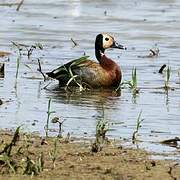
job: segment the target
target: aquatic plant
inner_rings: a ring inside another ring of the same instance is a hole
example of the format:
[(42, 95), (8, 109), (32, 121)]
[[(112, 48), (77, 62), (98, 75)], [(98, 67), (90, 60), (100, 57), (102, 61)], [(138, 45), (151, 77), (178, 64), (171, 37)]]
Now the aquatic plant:
[(70, 78), (69, 79), (69, 80), (66, 84), (65, 90), (66, 90), (70, 87), (69, 86), (72, 82), (76, 84), (79, 88), (80, 93), (81, 92), (87, 89), (87, 87), (90, 87), (88, 84), (82, 81), (80, 76), (76, 75), (74, 75), (72, 71), (72, 67), (78, 65), (83, 61), (89, 57), (90, 56), (85, 56), (81, 57), (79, 59), (75, 59), (71, 64), (68, 69), (64, 66), (64, 67), (63, 71), (64, 70), (68, 73)]
[(54, 114), (54, 111), (51, 111), (51, 98), (49, 98), (48, 105), (47, 118), (46, 124), (45, 127), (45, 131), (46, 137), (48, 137), (49, 125), (50, 116), (53, 112)]
[(62, 134), (62, 126), (65, 120), (60, 121), (62, 120), (58, 117), (54, 117), (51, 121), (53, 123), (58, 123), (59, 124), (59, 128), (58, 135), (57, 137), (62, 138), (63, 137)]
[(38, 70), (42, 75), (44, 79), (45, 82), (48, 78), (42, 71), (41, 64), (41, 62), (39, 58), (36, 60), (38, 60), (38, 64), (39, 66)]
[(115, 90), (117, 93), (118, 89), (119, 91), (122, 86), (123, 88), (123, 85), (128, 85), (132, 92), (134, 98), (135, 97), (137, 96), (135, 95), (139, 93), (139, 89), (137, 87), (137, 71), (135, 67), (133, 67), (131, 75), (131, 80), (129, 81), (124, 81), (121, 83), (119, 85)]
[[(17, 88), (17, 81), (19, 72), (20, 62), (21, 61), (23, 48), (25, 48), (27, 50), (27, 54), (28, 58), (29, 59), (32, 54), (33, 50), (37, 48), (42, 49), (43, 49), (43, 46), (39, 43), (35, 43), (35, 45), (30, 46), (30, 49), (28, 45), (16, 43), (17, 42), (12, 42), (12, 43), (18, 50), (18, 56), (16, 60), (16, 73), (15, 78), (16, 76), (15, 85), (14, 87)], [(31, 69), (27, 64), (23, 64), (30, 69)]]
[(180, 83), (180, 69), (179, 67), (177, 74), (178, 74), (179, 81)]
[(137, 88), (137, 76), (136, 69), (137, 68), (133, 67), (132, 72), (132, 77), (131, 75), (132, 79), (129, 83), (130, 88), (134, 90), (138, 89)]
[(164, 88), (167, 92), (169, 88), (169, 82), (171, 73), (171, 69), (170, 66), (167, 66), (167, 70), (165, 74), (164, 87)]
[(133, 144), (137, 141), (137, 137), (139, 130), (139, 129), (141, 126), (141, 124), (144, 119), (141, 119), (142, 110), (141, 110), (138, 116), (136, 123), (136, 128), (134, 132), (133, 131), (132, 140)]
[(104, 107), (103, 109), (103, 113), (102, 118), (98, 119), (96, 126), (96, 130), (95, 141), (92, 145), (91, 150), (93, 152), (97, 152), (102, 150), (102, 146), (104, 143), (106, 139), (106, 134), (109, 128), (109, 125), (107, 121), (105, 121), (104, 114)]
[(70, 65), (68, 72), (70, 76), (70, 78), (68, 82), (67, 81), (65, 89), (66, 91), (72, 81), (76, 83), (75, 84), (79, 86), (79, 91), (81, 92), (86, 89), (82, 86), (82, 84), (77, 81), (76, 78), (80, 76), (77, 75), (73, 75), (71, 68), (71, 67)]
[(19, 57), (23, 56), (22, 55), (22, 50), (23, 50), (21, 46), (22, 45), (12, 41), (12, 44), (18, 49)]
[(15, 75), (16, 79), (17, 80), (19, 72), (20, 61), (20, 57), (18, 57), (16, 61), (16, 77)]
[(42, 50), (43, 49), (43, 45), (40, 43), (36, 43), (32, 45), (28, 46), (30, 45), (22, 44), (15, 42), (12, 41), (12, 44), (17, 48), (19, 52), (19, 56), (21, 57), (22, 55), (22, 51), (25, 50), (27, 51), (27, 56), (29, 60), (31, 56), (33, 51), (36, 49), (38, 49)]
[(43, 47), (41, 43), (35, 43), (35, 44), (30, 46), (30, 48), (28, 48), (26, 47), (28, 59), (30, 59), (30, 58), (32, 54), (33, 50), (39, 48), (41, 51), (43, 48)]

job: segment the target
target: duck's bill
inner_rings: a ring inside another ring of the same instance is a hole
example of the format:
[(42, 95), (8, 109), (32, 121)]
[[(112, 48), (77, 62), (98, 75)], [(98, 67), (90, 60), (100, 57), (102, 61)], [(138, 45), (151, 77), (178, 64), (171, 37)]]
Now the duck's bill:
[(114, 41), (114, 42), (111, 47), (112, 48), (124, 49), (124, 50), (128, 49), (126, 47), (122, 45), (117, 43), (117, 42)]

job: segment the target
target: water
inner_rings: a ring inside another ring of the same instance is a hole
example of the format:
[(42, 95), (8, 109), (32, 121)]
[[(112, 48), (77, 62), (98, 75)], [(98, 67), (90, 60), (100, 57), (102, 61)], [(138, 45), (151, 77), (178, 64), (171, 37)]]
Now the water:
[[(37, 132), (44, 135), (44, 127), (47, 116), (47, 106), (49, 98), (52, 98), (51, 109), (57, 112), (51, 116), (59, 116), (66, 120), (63, 127), (64, 133), (70, 132), (74, 136), (84, 136), (93, 137), (97, 120), (102, 117), (104, 111), (104, 116), (110, 125), (110, 130), (107, 135), (112, 138), (126, 138), (129, 142), (135, 129), (137, 117), (141, 110), (143, 119), (142, 126), (139, 131), (140, 136), (138, 138), (143, 141), (139, 146), (148, 150), (160, 153), (175, 153), (175, 159), (180, 159), (177, 150), (174, 148), (160, 145), (158, 142), (163, 140), (180, 136), (180, 77), (178, 77), (179, 61), (180, 52), (179, 47), (180, 35), (179, 31), (180, 23), (180, 1), (175, 0), (127, 1), (121, 1), (109, 0), (105, 1), (73, 0), (66, 1), (58, 0), (49, 0), (45, 1), (35, 0), (26, 0), (18, 13), (16, 10), (17, 5), (9, 6), (1, 5), (7, 3), (16, 3), (16, 0), (12, 1), (0, 0), (1, 25), (0, 32), (0, 50), (8, 51), (12, 53), (9, 59), (1, 57), (0, 61), (4, 61), (6, 66), (5, 71), (5, 78), (0, 80), (0, 98), (5, 102), (0, 108), (0, 126), (2, 129), (7, 128), (14, 128), (22, 124), (25, 131)], [(41, 59), (42, 67), (44, 72), (50, 71), (60, 65), (72, 59), (78, 58), (85, 53), (94, 59), (94, 44), (95, 36), (101, 32), (107, 32), (114, 36), (117, 41), (128, 47), (128, 51), (111, 50), (107, 51), (107, 55), (116, 61), (120, 65), (123, 72), (123, 79), (128, 81), (131, 77), (131, 71), (134, 65), (137, 69), (138, 85), (140, 88), (140, 92), (136, 99), (132, 99), (132, 93), (128, 88), (122, 89), (121, 95), (114, 95), (111, 91), (105, 90), (104, 91), (94, 90), (87, 92), (69, 94), (57, 89), (57, 81), (52, 82), (48, 87), (48, 90), (41, 89), (47, 84), (43, 82), (41, 74), (37, 71), (38, 65), (37, 58)], [(15, 47), (13, 47), (11, 41), (30, 45), (40, 42), (44, 48), (43, 50), (35, 50), (30, 61), (24, 55), (21, 61), (17, 84), (17, 89), (14, 88), (15, 80), (17, 52)], [(168, 97), (163, 89), (158, 88), (164, 86), (164, 77), (157, 72), (163, 64), (168, 64), (171, 68), (171, 73), (170, 86), (175, 88), (174, 91), (169, 91)], [(157, 47), (160, 49), (160, 56), (152, 58), (139, 58), (138, 55), (148, 55), (149, 49)], [(51, 134), (56, 136), (57, 124), (49, 124), (52, 130)], [(74, 47), (71, 38), (77, 42), (78, 46)]]

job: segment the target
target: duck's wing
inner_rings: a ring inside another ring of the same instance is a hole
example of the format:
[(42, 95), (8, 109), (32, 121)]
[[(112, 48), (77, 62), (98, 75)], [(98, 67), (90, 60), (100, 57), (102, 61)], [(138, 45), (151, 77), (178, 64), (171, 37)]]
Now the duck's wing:
[(84, 56), (82, 57), (81, 57), (77, 59), (71, 61), (66, 64), (63, 65), (53, 70), (53, 71), (45, 73), (50, 77), (56, 79), (62, 78), (60, 77), (66, 75), (70, 75), (69, 73), (70, 70), (78, 68), (81, 63), (86, 61), (89, 56)]
[(69, 80), (72, 76), (77, 75), (79, 75), (79, 73), (77, 74), (76, 72), (84, 66), (85, 66), (91, 61), (87, 59), (90, 57), (88, 56), (85, 56), (81, 57), (77, 59), (71, 61), (66, 64), (63, 65), (57, 68), (50, 72), (45, 73), (50, 77), (58, 80), (59, 80), (59, 81), (61, 85), (65, 85)]

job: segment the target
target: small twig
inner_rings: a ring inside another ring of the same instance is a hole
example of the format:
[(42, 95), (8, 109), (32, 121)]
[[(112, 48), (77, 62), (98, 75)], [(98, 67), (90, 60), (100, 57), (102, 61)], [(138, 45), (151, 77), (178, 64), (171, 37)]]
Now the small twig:
[(78, 45), (71, 37), (71, 41), (73, 42), (74, 46), (74, 47)]
[(11, 41), (13, 45), (19, 48), (21, 46), (27, 48), (30, 46), (25, 44), (19, 43), (17, 43), (13, 41)]
[(38, 59), (38, 63), (39, 67), (38, 71), (41, 73), (44, 79), (45, 82), (47, 80), (47, 78), (43, 72), (42, 71), (40, 59)]
[(24, 0), (21, 0), (16, 9), (16, 11), (19, 11), (24, 2)]
[(42, 86), (41, 90), (44, 89), (49, 90), (47, 88), (52, 82), (53, 81), (50, 82), (43, 87)]

